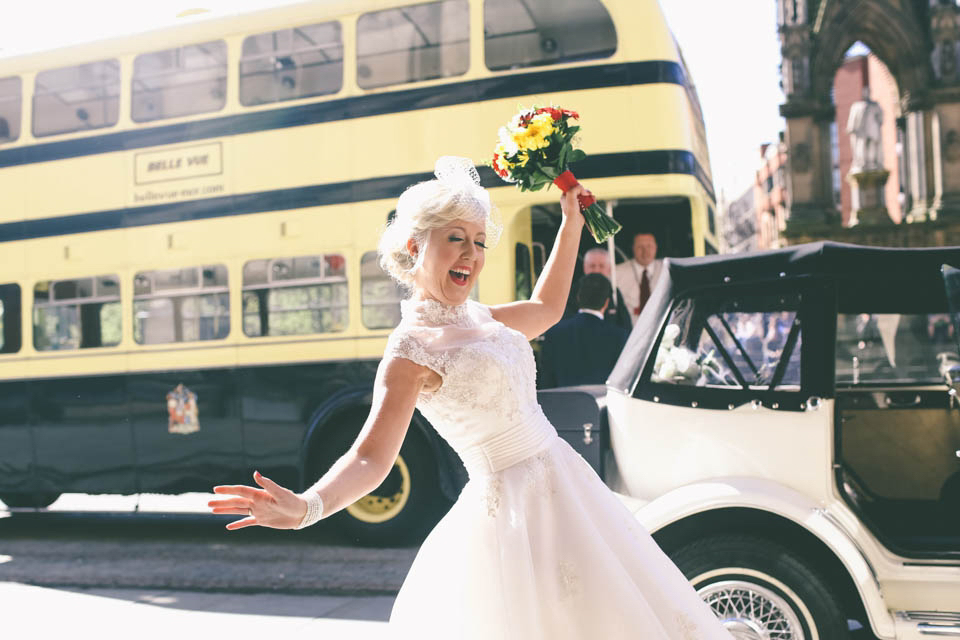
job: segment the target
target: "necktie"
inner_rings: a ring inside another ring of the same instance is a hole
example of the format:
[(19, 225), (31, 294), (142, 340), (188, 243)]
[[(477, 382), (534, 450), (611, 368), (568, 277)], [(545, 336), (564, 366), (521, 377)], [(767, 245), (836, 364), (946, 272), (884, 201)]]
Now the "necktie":
[(641, 312), (648, 300), (651, 292), (647, 268), (644, 268), (640, 284), (640, 296), (639, 305), (637, 309), (637, 315)]

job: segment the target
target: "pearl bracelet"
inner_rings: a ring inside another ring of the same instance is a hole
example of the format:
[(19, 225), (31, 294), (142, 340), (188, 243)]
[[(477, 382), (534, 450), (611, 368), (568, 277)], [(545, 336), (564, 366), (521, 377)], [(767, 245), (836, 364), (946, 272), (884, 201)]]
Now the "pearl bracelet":
[(302, 519), (295, 529), (302, 529), (315, 523), (323, 517), (323, 502), (319, 495), (316, 491), (309, 490), (300, 496), (307, 501), (307, 509)]

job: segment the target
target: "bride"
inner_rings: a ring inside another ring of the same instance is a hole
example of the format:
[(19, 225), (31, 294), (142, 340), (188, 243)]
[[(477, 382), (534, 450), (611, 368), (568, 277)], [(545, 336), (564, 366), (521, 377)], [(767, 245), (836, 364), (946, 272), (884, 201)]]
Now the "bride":
[(437, 161), (436, 179), (412, 186), (399, 197), (395, 217), (384, 232), (379, 247), (382, 267), (413, 292), (402, 304), (402, 321), (391, 335), (377, 373), (370, 413), (354, 445), (310, 489), (298, 495), (255, 472), (256, 487), (219, 485), (213, 491), (230, 497), (210, 501), (213, 513), (246, 516), (227, 525), (230, 530), (256, 525), (277, 528), (303, 528), (346, 507), (381, 484), (395, 461), (416, 407), (461, 456), (470, 478), (456, 503), (424, 541), (394, 604), (390, 622), (391, 637), (426, 639), (557, 639), (732, 640), (730, 635), (648, 534), (580, 456), (556, 432), (536, 402), (534, 357), (528, 342), (551, 327), (563, 314), (584, 222), (578, 207), (579, 186), (562, 195), (562, 219), (555, 244), (530, 299), (491, 307), (467, 299), (484, 266), (486, 251), (500, 235), (489, 199), (471, 162), (446, 156)]

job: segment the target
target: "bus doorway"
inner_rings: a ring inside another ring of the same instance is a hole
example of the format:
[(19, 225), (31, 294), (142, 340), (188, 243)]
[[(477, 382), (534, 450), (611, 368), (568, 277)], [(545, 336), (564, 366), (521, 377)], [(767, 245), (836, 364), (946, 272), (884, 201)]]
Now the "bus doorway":
[[(651, 233), (655, 236), (658, 247), (657, 258), (695, 256), (691, 203), (687, 197), (660, 197), (656, 198), (624, 199), (613, 203), (613, 216), (624, 228), (614, 236), (614, 264), (633, 258), (632, 252), (633, 238), (638, 233)], [(538, 277), (551, 250), (561, 219), (559, 204), (533, 206), (532, 210), (534, 274)], [(583, 275), (582, 257), (585, 252), (593, 248), (606, 245), (598, 245), (586, 229), (582, 235), (574, 277), (575, 282)]]

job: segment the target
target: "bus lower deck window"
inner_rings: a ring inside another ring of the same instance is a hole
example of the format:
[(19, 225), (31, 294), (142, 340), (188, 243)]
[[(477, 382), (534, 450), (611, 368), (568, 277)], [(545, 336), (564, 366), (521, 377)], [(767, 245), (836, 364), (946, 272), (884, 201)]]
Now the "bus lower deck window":
[(157, 344), (225, 339), (230, 330), (229, 305), (229, 295), (227, 287), (227, 268), (223, 265), (205, 265), (175, 269), (143, 271), (136, 274), (134, 280), (134, 340), (140, 344)]
[(11, 283), (12, 284), (0, 284), (0, 353), (15, 353), (19, 351), (22, 343), (21, 332), (21, 289), (19, 285)]
[(361, 258), (361, 301), (363, 325), (369, 329), (377, 329), (392, 328), (398, 325), (401, 317), (400, 301), (403, 297), (402, 289), (380, 266), (377, 251), (367, 251)]
[(246, 336), (253, 337), (316, 334), (345, 331), (348, 325), (348, 290), (345, 259), (340, 253), (254, 260), (245, 263), (243, 271), (243, 329)]
[(114, 346), (121, 342), (121, 322), (119, 278), (115, 274), (91, 277), (37, 282), (34, 288), (33, 317), (33, 332), (34, 346), (38, 351), (65, 350)]

